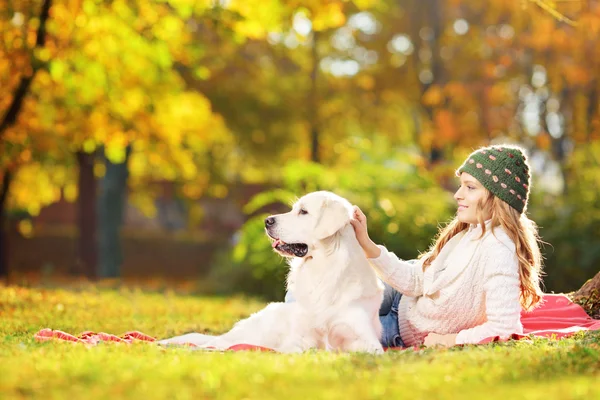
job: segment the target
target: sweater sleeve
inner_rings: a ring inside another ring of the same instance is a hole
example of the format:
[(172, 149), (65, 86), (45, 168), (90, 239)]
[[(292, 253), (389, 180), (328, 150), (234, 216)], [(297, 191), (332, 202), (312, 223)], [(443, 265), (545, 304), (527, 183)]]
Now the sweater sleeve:
[(520, 279), (518, 269), (518, 261), (513, 244), (511, 248), (501, 243), (496, 242), (493, 249), (488, 252), (484, 268), (484, 285), (486, 316), (486, 321), (482, 324), (469, 329), (465, 329), (459, 332), (456, 338), (456, 344), (477, 343), (486, 338), (498, 336), (504, 338), (514, 333), (522, 334), (523, 328), (520, 319), (521, 310), (520, 299)]
[(415, 297), (423, 294), (423, 278), (422, 261), (412, 262), (401, 260), (392, 252), (390, 252), (383, 246), (379, 245), (381, 252), (377, 258), (370, 258), (368, 261), (382, 280), (404, 295)]

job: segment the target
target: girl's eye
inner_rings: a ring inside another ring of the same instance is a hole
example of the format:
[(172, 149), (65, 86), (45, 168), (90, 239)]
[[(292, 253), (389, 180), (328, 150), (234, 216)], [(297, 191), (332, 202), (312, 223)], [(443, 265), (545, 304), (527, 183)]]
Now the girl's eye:
[(476, 188), (472, 186), (467, 186), (469, 190), (473, 190)]
[(301, 215), (305, 215), (309, 213), (305, 210), (303, 209), (300, 209), (299, 214)]

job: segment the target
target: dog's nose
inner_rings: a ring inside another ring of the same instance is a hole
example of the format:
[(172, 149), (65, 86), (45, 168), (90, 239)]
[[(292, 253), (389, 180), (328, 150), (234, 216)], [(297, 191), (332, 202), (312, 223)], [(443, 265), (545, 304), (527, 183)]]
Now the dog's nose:
[(269, 217), (265, 219), (265, 226), (268, 227), (269, 227), (275, 224), (275, 218), (273, 217)]

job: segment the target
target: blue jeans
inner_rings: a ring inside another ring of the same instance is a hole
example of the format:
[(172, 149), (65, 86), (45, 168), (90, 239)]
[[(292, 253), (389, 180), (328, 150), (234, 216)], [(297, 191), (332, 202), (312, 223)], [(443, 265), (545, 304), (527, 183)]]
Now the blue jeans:
[[(380, 305), (379, 316), (382, 327), (382, 334), (380, 340), (381, 343), (384, 348), (391, 347), (405, 347), (399, 331), (398, 312), (399, 303), (402, 294), (383, 281), (384, 287), (384, 294), (381, 306)], [(285, 302), (287, 303), (296, 301), (295, 300), (292, 293), (288, 291), (285, 296)]]
[(399, 303), (402, 296), (402, 294), (383, 281), (384, 287), (384, 297), (379, 312), (379, 316), (382, 327), (382, 334), (380, 340), (381, 343), (384, 348), (391, 347), (404, 347), (404, 343), (402, 340), (399, 329), (398, 312)]

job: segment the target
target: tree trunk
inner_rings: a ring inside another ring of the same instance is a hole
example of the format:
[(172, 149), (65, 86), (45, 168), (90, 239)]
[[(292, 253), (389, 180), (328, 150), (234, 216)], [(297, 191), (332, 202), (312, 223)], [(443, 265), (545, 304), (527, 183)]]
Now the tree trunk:
[(312, 66), (310, 75), (311, 81), (311, 87), (308, 101), (310, 125), (311, 127), (311, 161), (319, 163), (321, 161), (321, 157), (319, 149), (320, 145), (319, 140), (318, 117), (318, 94), (317, 87), (319, 63), (318, 48), (317, 50), (319, 33), (317, 31), (313, 31), (312, 56)]
[(11, 173), (7, 169), (4, 173), (2, 181), (2, 186), (0, 190), (0, 279), (8, 281), (9, 275), (9, 267), (8, 248), (9, 250), (8, 241), (8, 237), (9, 233), (5, 226), (7, 219), (5, 209), (6, 201), (9, 191), (11, 179)]
[(595, 319), (600, 319), (600, 271), (593, 278), (588, 280), (578, 291), (570, 293), (568, 295), (572, 301), (580, 305), (586, 312), (589, 316)]
[(576, 298), (586, 297), (587, 298), (595, 296), (600, 299), (600, 271), (594, 277), (590, 279), (577, 291), (573, 293), (573, 297)]
[[(22, 75), (13, 96), (6, 113), (0, 121), (0, 140), (6, 130), (15, 124), (22, 107), (24, 101), (35, 75), (42, 65), (37, 59), (32, 64), (32, 71), (30, 75)], [(6, 170), (3, 177), (2, 188), (0, 194), (0, 279), (4, 278), (7, 279), (9, 274), (8, 261), (8, 233), (5, 229), (5, 204), (10, 185), (11, 177), (10, 171)], [(46, 26), (49, 16), (49, 12), (52, 4), (52, 0), (44, 0), (39, 17), (39, 24), (36, 39), (35, 50), (45, 47), (46, 35)]]
[(94, 174), (94, 154), (89, 154), (81, 151), (77, 153), (77, 158), (79, 166), (79, 173), (78, 184), (79, 188), (78, 205), (78, 223), (79, 237), (76, 257), (75, 274), (92, 279), (96, 279), (97, 253), (97, 247), (96, 234), (97, 230), (96, 211), (96, 180)]
[[(0, 122), (0, 139), (8, 127), (9, 128), (16, 123), (18, 115), (22, 107), (23, 102), (28, 92), (35, 75), (42, 65), (39, 61), (35, 60), (32, 64), (32, 73), (29, 75), (23, 75), (15, 92), (12, 97), (12, 100), (7, 112)], [(45, 0), (42, 6), (39, 18), (39, 24), (36, 39), (35, 49), (39, 49), (45, 47), (46, 33), (46, 23), (49, 17), (49, 11), (53, 0)]]
[[(402, 8), (409, 7), (408, 13), (414, 16), (409, 23), (409, 30), (415, 51), (415, 54), (419, 54), (424, 47), (428, 47), (431, 52), (431, 59), (427, 62), (422, 62), (418, 56), (412, 56), (415, 77), (417, 82), (420, 86), (421, 90), (421, 97), (425, 94), (430, 87), (434, 85), (438, 85), (443, 86), (447, 79), (443, 61), (440, 55), (441, 39), (444, 29), (444, 15), (443, 2), (439, 0), (414, 0), (410, 3), (400, 2)], [(437, 139), (434, 138), (429, 149), (423, 149), (428, 159), (428, 163), (431, 167), (444, 159), (444, 148), (439, 144)], [(420, 42), (421, 32), (425, 28), (431, 29), (431, 36), (426, 39), (421, 39), (428, 42), (428, 46), (423, 46)], [(420, 75), (420, 71), (427, 69), (432, 73), (433, 79), (429, 82), (422, 81)], [(434, 123), (435, 107), (428, 106), (424, 106), (424, 110), (432, 123)]]
[[(423, 94), (434, 84), (442, 86), (446, 83), (446, 75), (444, 65), (440, 55), (441, 40), (444, 30), (443, 11), (443, 3), (439, 0), (428, 0), (420, 11), (430, 18), (429, 25), (433, 32), (433, 37), (431, 43), (431, 70), (433, 74), (433, 81), (423, 89)], [(429, 155), (429, 161), (432, 166), (444, 160), (444, 151), (442, 146), (434, 140)], [(431, 112), (430, 117), (433, 122), (434, 113)]]
[(121, 276), (121, 265), (123, 260), (120, 234), (120, 230), (123, 220), (124, 207), (126, 203), (128, 171), (128, 161), (131, 150), (129, 145), (126, 151), (126, 158), (124, 162), (119, 164), (114, 164), (107, 159), (105, 163), (106, 167), (106, 174), (100, 182), (100, 188), (98, 208), (99, 224), (99, 276), (103, 278), (117, 278)]

